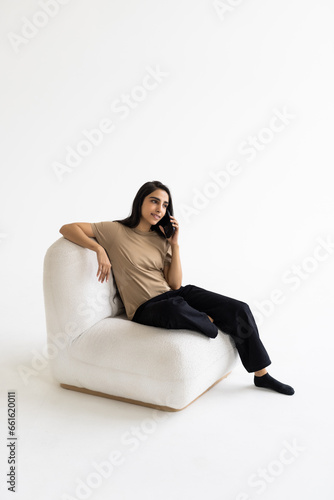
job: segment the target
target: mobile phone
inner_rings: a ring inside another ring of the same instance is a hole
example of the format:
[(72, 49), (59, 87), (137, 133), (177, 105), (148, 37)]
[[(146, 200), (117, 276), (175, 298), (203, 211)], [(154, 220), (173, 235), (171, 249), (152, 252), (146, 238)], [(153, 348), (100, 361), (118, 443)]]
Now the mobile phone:
[(174, 234), (175, 230), (175, 229), (170, 220), (170, 217), (171, 215), (168, 209), (166, 209), (166, 213), (164, 217), (160, 220), (159, 225), (161, 225), (163, 227), (165, 234), (166, 238), (169, 238)]

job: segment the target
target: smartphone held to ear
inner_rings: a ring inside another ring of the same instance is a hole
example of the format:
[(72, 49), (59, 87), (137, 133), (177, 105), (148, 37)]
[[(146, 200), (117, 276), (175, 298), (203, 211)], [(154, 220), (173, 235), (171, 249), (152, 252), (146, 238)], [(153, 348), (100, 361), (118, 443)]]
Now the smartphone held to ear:
[(166, 209), (166, 213), (164, 217), (160, 220), (159, 225), (161, 225), (163, 227), (165, 234), (166, 238), (169, 238), (174, 234), (175, 230), (174, 226), (172, 224), (170, 219), (170, 215), (171, 215), (168, 209)]

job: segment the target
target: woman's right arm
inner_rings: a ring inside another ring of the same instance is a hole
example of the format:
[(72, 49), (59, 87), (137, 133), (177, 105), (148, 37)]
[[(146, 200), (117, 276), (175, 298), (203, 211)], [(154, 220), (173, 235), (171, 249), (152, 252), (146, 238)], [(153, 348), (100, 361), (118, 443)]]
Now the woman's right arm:
[(70, 224), (66, 224), (61, 227), (59, 231), (65, 238), (83, 247), (87, 248), (96, 252), (98, 263), (98, 270), (97, 274), (99, 282), (103, 283), (105, 277), (107, 282), (110, 275), (111, 264), (108, 256), (104, 248), (97, 242), (91, 239), (95, 237), (90, 223), (72, 223)]

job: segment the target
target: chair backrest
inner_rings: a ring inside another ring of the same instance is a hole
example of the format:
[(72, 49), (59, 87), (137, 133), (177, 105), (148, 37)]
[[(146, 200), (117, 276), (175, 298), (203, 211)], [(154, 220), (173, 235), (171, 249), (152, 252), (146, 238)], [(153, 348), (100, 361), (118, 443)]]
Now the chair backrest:
[(112, 271), (108, 282), (100, 283), (97, 277), (98, 262), (95, 252), (80, 246), (62, 237), (49, 247), (44, 258), (43, 285), (47, 333), (49, 341), (61, 336), (69, 341), (73, 340), (90, 327), (106, 317), (115, 317), (125, 312), (124, 306), (118, 294), (116, 296), (116, 286)]

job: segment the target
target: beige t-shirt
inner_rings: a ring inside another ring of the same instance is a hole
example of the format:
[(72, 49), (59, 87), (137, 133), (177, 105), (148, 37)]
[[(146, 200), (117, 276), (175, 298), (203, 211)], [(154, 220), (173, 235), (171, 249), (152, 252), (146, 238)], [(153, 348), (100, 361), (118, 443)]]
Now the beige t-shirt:
[(154, 231), (144, 232), (135, 228), (130, 228), (116, 221), (105, 221), (91, 224), (92, 230), (98, 243), (105, 249), (111, 262), (112, 270), (128, 319), (132, 319), (138, 307), (148, 300), (171, 289), (164, 277), (163, 270), (164, 266), (170, 265), (172, 256), (170, 243), (162, 238)]

